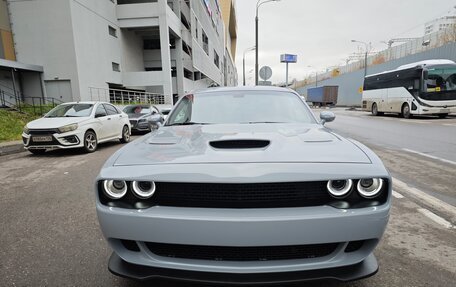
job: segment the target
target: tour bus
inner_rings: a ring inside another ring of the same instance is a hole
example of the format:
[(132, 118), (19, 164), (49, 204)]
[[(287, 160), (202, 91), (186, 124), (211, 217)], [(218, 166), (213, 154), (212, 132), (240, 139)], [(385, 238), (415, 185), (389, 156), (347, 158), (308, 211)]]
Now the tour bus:
[(365, 76), (362, 100), (363, 109), (370, 112), (375, 116), (385, 113), (397, 113), (405, 118), (409, 118), (413, 115), (436, 115), (444, 119), (448, 114), (456, 112), (456, 63), (449, 60), (429, 60), (400, 66), (395, 70)]

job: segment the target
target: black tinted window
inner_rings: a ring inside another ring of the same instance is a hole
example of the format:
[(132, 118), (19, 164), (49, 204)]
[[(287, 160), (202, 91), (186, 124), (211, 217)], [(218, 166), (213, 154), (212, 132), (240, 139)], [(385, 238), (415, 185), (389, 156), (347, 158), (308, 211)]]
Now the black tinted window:
[(96, 116), (100, 117), (101, 116), (106, 116), (107, 114), (105, 108), (104, 109), (103, 105), (99, 105), (97, 108), (96, 112)]
[(106, 110), (108, 115), (114, 115), (119, 113), (115, 107), (111, 105), (105, 104), (104, 105), (104, 106)]

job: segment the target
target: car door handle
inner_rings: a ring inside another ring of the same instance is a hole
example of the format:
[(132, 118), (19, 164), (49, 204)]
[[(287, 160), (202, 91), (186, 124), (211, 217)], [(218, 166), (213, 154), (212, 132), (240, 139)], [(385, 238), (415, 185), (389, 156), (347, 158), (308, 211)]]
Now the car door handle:
[(118, 117), (122, 118), (124, 116), (121, 115)]
[(111, 120), (111, 118), (107, 118), (107, 120)]

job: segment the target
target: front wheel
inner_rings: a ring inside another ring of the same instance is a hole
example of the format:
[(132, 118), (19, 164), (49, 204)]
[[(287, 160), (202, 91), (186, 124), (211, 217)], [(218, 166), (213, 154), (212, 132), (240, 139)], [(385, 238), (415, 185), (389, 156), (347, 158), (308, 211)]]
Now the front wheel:
[(128, 126), (124, 126), (122, 130), (122, 136), (120, 140), (121, 143), (128, 143), (130, 140), (130, 132)]
[(402, 113), (401, 114), (403, 118), (408, 119), (412, 117), (411, 113), (410, 112), (410, 108), (408, 104), (406, 103), (404, 104), (403, 105), (401, 111)]
[(92, 131), (87, 131), (84, 136), (84, 148), (85, 152), (90, 153), (96, 151), (97, 147), (97, 139), (96, 134)]
[(383, 115), (383, 112), (380, 112), (378, 111), (378, 107), (376, 103), (373, 103), (372, 107), (371, 112), (373, 116), (379, 116)]

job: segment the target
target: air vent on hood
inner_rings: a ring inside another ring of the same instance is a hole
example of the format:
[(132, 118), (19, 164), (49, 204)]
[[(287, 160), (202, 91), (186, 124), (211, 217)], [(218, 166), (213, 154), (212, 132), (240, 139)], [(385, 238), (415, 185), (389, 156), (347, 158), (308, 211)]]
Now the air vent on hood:
[(270, 143), (270, 141), (266, 140), (224, 140), (220, 141), (214, 141), (210, 142), (210, 145), (215, 148), (220, 149), (249, 149), (262, 148), (267, 147)]

